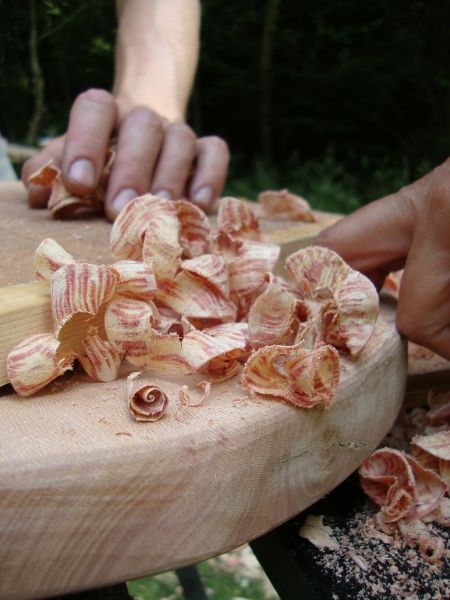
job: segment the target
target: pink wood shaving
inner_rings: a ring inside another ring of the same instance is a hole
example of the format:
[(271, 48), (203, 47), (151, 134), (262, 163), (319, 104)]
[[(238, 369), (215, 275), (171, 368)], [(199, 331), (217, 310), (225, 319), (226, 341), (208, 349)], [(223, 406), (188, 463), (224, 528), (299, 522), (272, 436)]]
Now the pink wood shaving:
[(249, 205), (244, 202), (232, 197), (226, 197), (221, 199), (218, 215), (218, 224), (219, 232), (233, 240), (241, 239), (256, 240), (260, 240), (260, 232), (258, 220)]
[(141, 353), (128, 353), (127, 358), (128, 362), (140, 368), (152, 369), (157, 372), (175, 375), (190, 374), (192, 370), (186, 360), (182, 353), (182, 344), (179, 337), (176, 333), (164, 334), (153, 331), (145, 337), (146, 351)]
[(296, 307), (296, 300), (294, 296), (288, 292), (284, 291), (278, 283), (272, 280), (267, 288), (253, 303), (248, 313), (249, 335), (253, 350), (269, 345), (273, 345), (286, 343), (293, 330), (293, 325)]
[(216, 337), (203, 331), (194, 330), (187, 334), (182, 341), (182, 351), (185, 359), (194, 371), (205, 371), (211, 368), (211, 361), (215, 360), (212, 370), (217, 371), (222, 369), (222, 365), (227, 365), (224, 371), (228, 372), (230, 359), (235, 359), (239, 356), (241, 351), (245, 349), (246, 341), (242, 335), (233, 335)]
[(379, 302), (377, 291), (371, 282), (362, 274), (352, 269), (334, 252), (325, 248), (311, 246), (289, 256), (286, 262), (286, 268), (297, 284), (300, 291), (305, 298), (322, 302), (322, 325), (324, 341), (337, 347), (347, 349), (353, 357), (357, 355), (365, 346), (373, 331), (378, 314)]
[(106, 191), (107, 182), (112, 164), (115, 158), (115, 150), (111, 147), (108, 151), (107, 160), (99, 183), (93, 194), (88, 196), (80, 196), (74, 195), (67, 190), (63, 183), (60, 169), (51, 161), (50, 161), (29, 177), (29, 183), (40, 185), (47, 187), (51, 187), (51, 195), (48, 203), (48, 207), (54, 217), (61, 218), (70, 218), (86, 212), (97, 211), (101, 209)]
[(199, 400), (193, 401), (192, 397), (192, 393), (189, 391), (189, 387), (187, 385), (183, 385), (179, 390), (179, 398), (182, 404), (186, 407), (195, 407), (199, 406), (205, 402), (208, 398), (210, 394), (211, 384), (209, 381), (202, 381), (197, 384), (197, 387), (201, 388), (203, 392)]
[(168, 397), (162, 390), (147, 379), (143, 373), (136, 372), (129, 375), (127, 379), (127, 394), (129, 413), (135, 421), (152, 422), (159, 420), (165, 414), (168, 403)]
[(73, 356), (58, 356), (59, 341), (52, 334), (38, 334), (25, 339), (8, 354), (6, 365), (9, 380), (17, 393), (23, 396), (28, 396), (36, 392), (71, 368), (74, 358)]
[(142, 253), (144, 262), (151, 261), (156, 277), (161, 279), (174, 277), (178, 270), (181, 262), (182, 248), (179, 241), (180, 231), (180, 223), (175, 205), (170, 201), (161, 199), (152, 207), (151, 216), (147, 221), (144, 237), (143, 248)]
[(132, 202), (128, 203), (122, 210), (116, 219), (111, 230), (110, 242), (112, 252), (119, 258), (141, 260), (145, 233), (154, 220), (153, 211), (165, 201), (157, 197), (148, 194), (137, 198)]
[(76, 313), (87, 313), (91, 315), (96, 315), (101, 305), (111, 299), (115, 292), (117, 284), (117, 278), (113, 270), (106, 266), (99, 266), (80, 262), (63, 266), (51, 276), (51, 306), (55, 332), (57, 336), (62, 328)]
[(419, 462), (426, 468), (430, 468), (437, 472), (447, 485), (447, 489), (450, 490), (450, 430), (446, 429), (432, 434), (419, 436), (414, 437), (411, 442), (411, 449)]
[(153, 269), (151, 262), (143, 263), (139, 261), (125, 260), (114, 263), (111, 267), (116, 273), (118, 277), (118, 281), (117, 292), (123, 295), (127, 295), (145, 300), (150, 300), (156, 295), (157, 285)]
[(422, 518), (433, 512), (439, 505), (446, 491), (446, 486), (442, 479), (432, 471), (422, 467), (411, 457), (400, 451), (389, 448), (384, 448), (374, 452), (361, 466), (359, 470), (363, 490), (374, 502), (380, 506), (384, 521), (388, 523), (396, 522), (403, 518), (413, 519)]
[(290, 193), (285, 189), (277, 191), (267, 191), (260, 193), (257, 200), (262, 206), (265, 218), (287, 219), (308, 222), (312, 222), (316, 221), (315, 217), (308, 202), (303, 197)]
[(212, 252), (212, 232), (210, 223), (204, 212), (192, 203), (185, 200), (179, 200), (174, 203), (177, 211), (180, 224), (180, 243), (183, 249), (183, 256), (189, 258), (191, 258)]
[(251, 355), (245, 366), (242, 378), (243, 387), (259, 394), (268, 395), (281, 398), (297, 406), (308, 408), (321, 404), (328, 407), (332, 402), (339, 379), (339, 360), (337, 352), (333, 347), (319, 343), (311, 351), (297, 346), (267, 346), (260, 349)]
[(153, 326), (157, 326), (159, 319), (158, 311), (156, 307), (152, 302), (120, 295), (116, 295), (116, 297), (108, 304), (105, 315), (105, 329), (109, 340), (120, 352), (129, 356), (138, 356), (147, 353), (147, 338), (150, 331)]
[(34, 259), (35, 274), (37, 279), (50, 280), (51, 276), (62, 266), (75, 263), (75, 259), (61, 246), (54, 240), (50, 238), (46, 238), (40, 243), (36, 251)]
[(262, 242), (244, 240), (238, 244), (236, 257), (229, 262), (230, 290), (237, 295), (247, 295), (257, 290), (267, 281), (267, 273), (273, 270), (278, 259), (280, 251), (279, 246)]
[(103, 340), (98, 334), (97, 328), (92, 327), (87, 331), (88, 335), (82, 342), (86, 355), (78, 357), (80, 364), (89, 376), (96, 381), (109, 382), (117, 379), (122, 357), (116, 347), (106, 340)]
[(224, 298), (229, 299), (230, 295), (229, 278), (226, 262), (222, 256), (210, 254), (203, 254), (205, 255), (186, 260), (181, 264), (181, 268), (192, 275), (197, 276), (206, 281), (218, 291)]
[(166, 306), (188, 318), (207, 319), (215, 319), (226, 322), (235, 320), (236, 314), (236, 308), (234, 304), (223, 297), (223, 295), (205, 281), (186, 272), (182, 271), (176, 276), (174, 280), (167, 280), (161, 281), (158, 291), (157, 299)]

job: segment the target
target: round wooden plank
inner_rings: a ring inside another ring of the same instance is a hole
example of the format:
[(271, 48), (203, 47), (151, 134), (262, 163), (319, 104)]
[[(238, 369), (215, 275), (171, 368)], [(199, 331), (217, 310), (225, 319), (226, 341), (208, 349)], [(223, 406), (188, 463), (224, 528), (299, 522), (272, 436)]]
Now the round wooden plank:
[(406, 375), (406, 354), (404, 344), (396, 332), (392, 307), (383, 307), (374, 335), (357, 363), (345, 363), (335, 403), (329, 412), (320, 408), (302, 410), (277, 401), (249, 398), (242, 390), (238, 378), (214, 386), (210, 398), (200, 407), (180, 408), (176, 393), (183, 381), (171, 382), (157, 377), (151, 378), (169, 392), (171, 403), (169, 415), (157, 423), (134, 423), (127, 413), (124, 378), (112, 383), (94, 383), (79, 373), (52, 384), (44, 393), (25, 401), (10, 393), (0, 397), (0, 598), (41, 597), (100, 586), (188, 564), (228, 550), (254, 538), (298, 513), (337, 485), (364, 460), (391, 427), (403, 398)]

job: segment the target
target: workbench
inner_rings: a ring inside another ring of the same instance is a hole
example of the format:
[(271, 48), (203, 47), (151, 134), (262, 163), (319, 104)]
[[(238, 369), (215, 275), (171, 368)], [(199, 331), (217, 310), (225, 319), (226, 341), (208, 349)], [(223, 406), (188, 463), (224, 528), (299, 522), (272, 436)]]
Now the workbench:
[[(279, 401), (250, 398), (242, 389), (238, 378), (216, 385), (206, 405), (183, 410), (173, 401), (168, 416), (156, 423), (135, 423), (129, 417), (125, 401), (125, 376), (131, 369), (124, 368), (121, 379), (111, 383), (94, 383), (79, 371), (62, 377), (31, 399), (19, 399), (8, 386), (0, 389), (0, 599), (43, 597), (97, 587), (187, 565), (224, 552), (256, 538), (296, 515), (337, 486), (372, 452), (394, 422), (404, 396), (406, 375), (406, 347), (395, 329), (395, 306), (388, 302), (383, 306), (375, 332), (356, 366), (347, 364), (331, 410), (316, 408), (304, 412)], [(10, 345), (36, 324), (39, 329), (50, 327), (45, 294), (26, 284), (32, 277), (33, 251), (44, 237), (53, 237), (74, 256), (99, 263), (112, 261), (108, 242), (110, 226), (101, 217), (73, 222), (55, 222), (46, 211), (31, 211), (26, 204), (25, 191), (19, 183), (0, 185), (0, 331)], [(320, 228), (333, 221), (332, 215), (321, 215), (317, 224), (262, 223), (265, 239), (282, 243), (284, 255), (312, 240)], [(173, 398), (184, 380), (164, 381)]]

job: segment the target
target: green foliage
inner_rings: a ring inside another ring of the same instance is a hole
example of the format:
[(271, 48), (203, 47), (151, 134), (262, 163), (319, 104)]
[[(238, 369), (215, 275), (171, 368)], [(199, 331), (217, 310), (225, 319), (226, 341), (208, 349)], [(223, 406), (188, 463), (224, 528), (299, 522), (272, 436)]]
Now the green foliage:
[[(412, 180), (414, 176), (405, 161), (398, 163), (385, 161), (375, 162), (366, 156), (361, 158), (355, 170), (359, 176), (349, 170), (345, 164), (337, 160), (332, 150), (328, 149), (323, 157), (302, 162), (295, 156), (282, 167), (267, 165), (258, 159), (247, 168), (242, 166), (238, 158), (233, 161), (229, 180), (224, 193), (255, 200), (262, 190), (287, 188), (291, 191), (307, 198), (315, 209), (347, 214), (368, 202), (397, 190)], [(423, 165), (422, 169), (424, 173), (427, 167)]]
[[(319, 206), (350, 209), (407, 181), (421, 171), (424, 164), (433, 165), (447, 157), (450, 134), (450, 37), (448, 33), (450, 3), (439, 0), (401, 0), (365, 2), (358, 0), (331, 0), (319, 3), (314, 0), (281, 0), (273, 29), (270, 80), (264, 80), (261, 64), (263, 26), (270, 0), (203, 0), (201, 59), (190, 109), (190, 120), (199, 135), (219, 134), (228, 141), (239, 168), (233, 168), (230, 189), (243, 189), (245, 196), (259, 188), (288, 186), (310, 196)], [(57, 135), (65, 131), (70, 105), (80, 92), (92, 86), (110, 88), (113, 76), (113, 50), (116, 27), (114, 4), (111, 0), (79, 0), (35, 0), (38, 17), (38, 53), (45, 85), (45, 112), (39, 135)], [(23, 141), (32, 117), (34, 100), (29, 51), (30, 26), (29, 1), (0, 0), (0, 131), (11, 140)], [(270, 168), (261, 163), (262, 130), (270, 127), (271, 137)], [(262, 97), (270, 92), (272, 111), (262, 124)]]
[[(243, 577), (239, 579), (231, 572), (226, 572), (217, 565), (215, 560), (200, 562), (197, 566), (208, 595), (216, 600), (231, 600), (237, 597), (242, 597), (254, 600), (264, 600), (266, 596), (260, 581)], [(135, 580), (127, 583), (129, 592), (135, 600), (157, 600), (183, 598), (182, 591), (174, 574), (170, 572), (159, 575)]]

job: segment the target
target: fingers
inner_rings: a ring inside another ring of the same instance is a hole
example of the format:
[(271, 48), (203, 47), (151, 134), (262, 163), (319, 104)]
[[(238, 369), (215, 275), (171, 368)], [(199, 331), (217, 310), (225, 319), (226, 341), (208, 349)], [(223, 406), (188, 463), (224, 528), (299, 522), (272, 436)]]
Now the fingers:
[(184, 194), (185, 186), (190, 174), (191, 168), (196, 155), (196, 136), (192, 129), (186, 124), (182, 123), (173, 123), (166, 128), (164, 143), (152, 183), (151, 190), (154, 194), (168, 198), (174, 199), (181, 198)]
[(418, 221), (412, 244), (409, 252), (401, 285), (397, 313), (397, 327), (406, 337), (419, 344), (427, 347), (450, 360), (450, 237), (449, 233), (450, 215), (450, 178), (444, 177), (430, 192)]
[(45, 208), (51, 191), (49, 187), (28, 183), (30, 176), (52, 159), (57, 166), (61, 166), (64, 144), (64, 137), (62, 136), (53, 140), (40, 152), (25, 162), (22, 168), (21, 178), (28, 190), (28, 200), (31, 208)]
[(116, 123), (117, 112), (115, 100), (112, 95), (103, 90), (91, 89), (79, 95), (74, 104), (71, 111), (62, 160), (62, 174), (65, 187), (70, 191), (76, 194), (85, 195), (93, 192), (99, 181), (105, 162), (108, 145), (111, 135)]
[(195, 173), (190, 186), (189, 194), (189, 198), (202, 209), (207, 210), (216, 198), (220, 196), (224, 186), (228, 169), (229, 160), (230, 156), (228, 147), (225, 141), (216, 136), (210, 136), (199, 139), (197, 143), (197, 161)]
[(325, 246), (337, 252), (354, 268), (366, 273), (374, 271), (386, 265), (406, 257), (412, 240), (416, 218), (416, 209), (410, 195), (403, 190), (397, 194), (393, 194), (369, 204), (320, 233), (316, 241), (318, 245)]
[(133, 198), (149, 191), (151, 179), (164, 137), (164, 131), (162, 119), (154, 112), (144, 107), (138, 107), (131, 111), (123, 121), (120, 127), (116, 156), (108, 187), (105, 203), (105, 210), (109, 220), (114, 220), (125, 204)]

